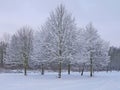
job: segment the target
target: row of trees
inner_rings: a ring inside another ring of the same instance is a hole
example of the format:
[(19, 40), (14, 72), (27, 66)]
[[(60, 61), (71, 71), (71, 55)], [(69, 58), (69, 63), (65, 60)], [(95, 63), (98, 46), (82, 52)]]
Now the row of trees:
[[(5, 44), (7, 45), (0, 44), (1, 65), (4, 63), (5, 64), (9, 66), (14, 65), (18, 67), (24, 67), (24, 72), (25, 76), (27, 74), (26, 70), (28, 69), (26, 68), (35, 68), (41, 66), (42, 68), (42, 75), (44, 71), (44, 65), (56, 63), (58, 64), (58, 77), (61, 78), (61, 74), (62, 64), (68, 65), (68, 72), (70, 75), (70, 70), (71, 64), (78, 65), (83, 65), (83, 70), (81, 71), (84, 71), (84, 67), (85, 65), (89, 66), (90, 70), (90, 75), (91, 77), (93, 73), (93, 69), (98, 67), (98, 66), (102, 67), (106, 66), (109, 62), (108, 49), (109, 51), (109, 44), (102, 39), (100, 37), (97, 32), (97, 30), (93, 27), (92, 23), (90, 23), (84, 28), (78, 28), (75, 23), (75, 19), (68, 12), (62, 4), (55, 9), (55, 11), (51, 12), (46, 22), (41, 28), (40, 30), (34, 33), (33, 34), (33, 30), (30, 27), (26, 26), (22, 28), (13, 35), (11, 36), (10, 40)], [(5, 49), (3, 47), (1, 46), (5, 46)], [(5, 50), (5, 54), (4, 51), (4, 49)]]

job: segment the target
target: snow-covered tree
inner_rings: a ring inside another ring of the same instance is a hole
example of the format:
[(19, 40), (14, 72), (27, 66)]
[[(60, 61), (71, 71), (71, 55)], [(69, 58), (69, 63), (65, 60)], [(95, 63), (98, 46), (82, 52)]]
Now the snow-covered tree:
[(90, 68), (90, 76), (92, 76), (93, 72), (93, 68), (97, 65), (105, 66), (106, 65), (109, 63), (109, 58), (108, 54), (109, 48), (109, 43), (104, 41), (105, 40), (101, 39), (97, 32), (97, 31), (93, 26), (91, 22), (90, 24), (89, 24), (86, 26), (84, 34), (85, 40), (86, 45), (85, 46), (87, 51), (87, 55), (86, 53), (89, 62)]
[(6, 64), (13, 65), (20, 65), (24, 66), (24, 73), (26, 76), (27, 72), (26, 74), (26, 69), (28, 68), (30, 63), (29, 63), (31, 60), (31, 55), (33, 47), (33, 42), (32, 44), (33, 40), (33, 33), (32, 29), (26, 26), (26, 27), (21, 28), (19, 31), (12, 36), (9, 46), (7, 47), (7, 51)]
[(19, 67), (17, 66), (22, 65), (22, 60), (20, 50), (20, 45), (19, 41), (20, 43), (18, 36), (14, 34), (11, 38), (11, 39), (6, 51), (6, 56), (5, 63), (8, 65), (12, 66), (16, 66)]
[(3, 36), (3, 37), (0, 42), (0, 66), (3, 67), (4, 66), (4, 62), (6, 55), (6, 50), (9, 43), (9, 41), (10, 35), (5, 33)]
[[(62, 64), (65, 60), (66, 61), (70, 63), (72, 59), (72, 57), (74, 53), (74, 49), (73, 46), (74, 48), (75, 34), (76, 26), (74, 20), (74, 18), (72, 18), (71, 14), (68, 13), (63, 5), (61, 5), (57, 7), (55, 11), (50, 14), (50, 16), (46, 22), (45, 25), (42, 26), (41, 31), (42, 35), (40, 36), (38, 40), (35, 41), (38, 42), (34, 44), (36, 44), (34, 49), (36, 49), (35, 52), (41, 53), (39, 54), (35, 54), (38, 56), (36, 56), (40, 61), (38, 62), (42, 62), (46, 61), (50, 62), (54, 61), (58, 63), (59, 68), (59, 72), (58, 77), (61, 78), (61, 62)], [(38, 34), (36, 37), (39, 36)], [(39, 50), (39, 51), (36, 50), (40, 49)], [(42, 37), (42, 41), (41, 39)]]
[(4, 65), (4, 58), (6, 55), (6, 51), (7, 43), (3, 42), (5, 41), (0, 41), (0, 67), (3, 67)]
[(82, 71), (81, 75), (83, 75), (84, 67), (85, 65), (88, 61), (88, 52), (86, 48), (86, 44), (87, 46), (85, 39), (85, 29), (84, 28), (80, 28), (79, 31), (78, 29), (76, 34), (77, 38), (76, 36), (77, 40), (75, 44), (76, 44), (75, 47), (76, 52), (74, 56), (74, 61), (73, 62), (79, 65), (79, 69), (82, 65)]
[(33, 44), (34, 42), (33, 47), (33, 51), (31, 56), (32, 58), (32, 67), (34, 68), (38, 68), (40, 65), (42, 70), (41, 74), (43, 75), (44, 73), (44, 67), (43, 69), (44, 66), (43, 65), (49, 62), (48, 61), (49, 57), (48, 59), (49, 55), (48, 57), (47, 54), (44, 53), (47, 53), (44, 48), (46, 41), (46, 37), (48, 33), (46, 31), (42, 30), (38, 31), (36, 31), (34, 35), (34, 37)]
[(29, 66), (31, 59), (31, 55), (33, 48), (33, 32), (31, 28), (29, 27), (25, 27), (21, 28), (18, 32), (19, 37), (20, 41), (21, 49), (20, 48), (21, 52), (20, 50), (22, 57), (24, 68), (24, 72), (25, 76), (27, 74), (26, 71), (26, 70)]

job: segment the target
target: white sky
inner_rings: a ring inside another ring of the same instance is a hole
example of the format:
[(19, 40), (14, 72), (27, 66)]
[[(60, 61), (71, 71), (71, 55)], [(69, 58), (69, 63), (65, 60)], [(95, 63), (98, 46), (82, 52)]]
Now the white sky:
[(120, 46), (120, 23), (120, 0), (0, 0), (0, 36), (7, 32), (8, 33), (15, 33), (18, 29), (24, 25), (30, 25), (33, 29), (37, 30), (37, 28), (41, 26), (46, 20), (48, 16), (49, 18), (49, 13), (54, 10), (57, 6), (57, 5), (61, 4), (61, 3), (65, 5), (66, 8), (76, 19), (77, 26), (82, 27), (90, 22), (93, 22), (93, 24), (98, 31), (101, 36), (104, 40), (109, 41), (111, 45), (118, 46)]

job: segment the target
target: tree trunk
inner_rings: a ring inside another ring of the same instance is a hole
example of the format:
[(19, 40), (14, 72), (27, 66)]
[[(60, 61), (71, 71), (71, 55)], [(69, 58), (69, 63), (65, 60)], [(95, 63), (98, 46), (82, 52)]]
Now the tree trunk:
[(80, 67), (79, 65), (79, 74), (81, 72)]
[(61, 62), (59, 62), (59, 67), (58, 78), (61, 78)]
[(41, 69), (41, 75), (44, 75), (44, 64), (42, 64)]
[(26, 77), (27, 73), (27, 68), (28, 67), (24, 66), (24, 74)]
[(84, 70), (85, 64), (84, 62), (81, 74), (82, 77), (83, 75)]
[(93, 75), (93, 66), (92, 57), (92, 53), (90, 56), (90, 77), (94, 76)]
[(27, 69), (28, 65), (27, 64), (27, 60), (25, 60), (24, 63), (24, 74), (26, 77), (27, 73)]
[(24, 55), (23, 53), (24, 57), (24, 74), (26, 77), (27, 73), (28, 63), (28, 59), (25, 53)]
[(106, 70), (107, 73), (109, 71), (109, 67), (107, 65)]
[(70, 76), (70, 70), (71, 66), (69, 62), (68, 67), (68, 73)]

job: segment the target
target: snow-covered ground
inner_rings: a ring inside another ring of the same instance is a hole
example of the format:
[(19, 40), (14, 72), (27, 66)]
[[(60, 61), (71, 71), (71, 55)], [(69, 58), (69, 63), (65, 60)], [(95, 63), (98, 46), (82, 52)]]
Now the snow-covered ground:
[(88, 72), (84, 73), (84, 76), (80, 76), (80, 73), (74, 72), (71, 73), (71, 75), (67, 75), (67, 73), (63, 73), (61, 79), (57, 78), (57, 73), (54, 73), (46, 72), (44, 76), (40, 75), (40, 73), (28, 73), (28, 76), (23, 76), (23, 74), (21, 73), (0, 73), (0, 90), (120, 90), (120, 72), (107, 72), (109, 73), (103, 72), (98, 72), (94, 73), (94, 77), (89, 77), (89, 73)]

